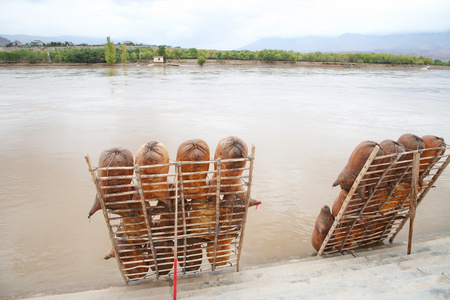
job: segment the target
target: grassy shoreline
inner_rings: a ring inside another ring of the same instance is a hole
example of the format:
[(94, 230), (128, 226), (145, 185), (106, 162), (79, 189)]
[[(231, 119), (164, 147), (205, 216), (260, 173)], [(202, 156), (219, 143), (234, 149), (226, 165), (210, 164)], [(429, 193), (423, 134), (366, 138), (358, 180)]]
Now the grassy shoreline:
[[(439, 70), (450, 70), (450, 66), (432, 65), (389, 64), (369, 63), (352, 63), (330, 62), (308, 62), (302, 61), (292, 62), (286, 61), (266, 62), (258, 60), (235, 60), (213, 59), (207, 59), (203, 67), (214, 66), (256, 66), (279, 67), (295, 67), (318, 68), (345, 69), (351, 68), (360, 69), (382, 69), (395, 70), (416, 69)], [(155, 64), (151, 61), (145, 61), (125, 63), (117, 63), (113, 64), (101, 63), (18, 63), (8, 63), (0, 62), (0, 67), (112, 67), (135, 66), (150, 66), (167, 67), (185, 65), (194, 65), (198, 66), (197, 59), (169, 59), (166, 63), (162, 64), (157, 63)]]

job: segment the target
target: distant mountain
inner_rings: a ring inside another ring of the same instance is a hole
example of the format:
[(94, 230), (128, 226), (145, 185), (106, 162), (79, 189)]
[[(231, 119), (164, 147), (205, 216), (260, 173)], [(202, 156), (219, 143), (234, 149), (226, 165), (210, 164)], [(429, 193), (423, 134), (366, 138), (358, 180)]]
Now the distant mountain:
[(8, 39), (6, 38), (4, 38), (0, 36), (0, 46), (5, 46), (10, 43), (12, 42)]
[(85, 43), (91, 45), (102, 45), (106, 43), (106, 37), (104, 38), (85, 37), (79, 36), (71, 36), (67, 35), (52, 37), (35, 36), (25, 35), (14, 35), (0, 34), (0, 38), (1, 37), (14, 41), (18, 40), (24, 44), (29, 43), (34, 40), (39, 40), (44, 43), (57, 42), (71, 42), (75, 44), (81, 44)]
[(347, 33), (335, 38), (311, 36), (291, 39), (273, 38), (262, 39), (241, 48), (240, 50), (244, 50), (259, 51), (264, 49), (289, 50), (305, 53), (318, 51), (323, 52), (368, 52), (397, 54), (414, 55), (421, 55), (435, 59), (440, 59), (444, 61), (450, 60), (450, 31), (443, 33), (427, 33), (415, 34), (375, 36)]

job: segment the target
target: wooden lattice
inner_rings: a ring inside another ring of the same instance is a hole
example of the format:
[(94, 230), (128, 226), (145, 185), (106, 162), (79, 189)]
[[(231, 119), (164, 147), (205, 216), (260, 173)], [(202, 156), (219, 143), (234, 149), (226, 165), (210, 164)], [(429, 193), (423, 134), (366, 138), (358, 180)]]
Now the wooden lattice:
[[(234, 266), (239, 270), (239, 263), (244, 241), (244, 232), (250, 199), (255, 148), (253, 145), (250, 157), (235, 159), (220, 159), (200, 162), (209, 164), (209, 170), (201, 173), (206, 173), (205, 192), (194, 196), (187, 192), (196, 180), (182, 180), (195, 173), (182, 173), (182, 165), (196, 163), (189, 161), (178, 161), (165, 164), (170, 166), (168, 176), (169, 185), (166, 191), (170, 191), (170, 197), (163, 199), (147, 199), (143, 187), (153, 184), (144, 179), (162, 175), (143, 175), (142, 170), (146, 168), (156, 168), (164, 165), (152, 165), (128, 167), (110, 167), (109, 170), (126, 169), (133, 169), (132, 181), (127, 192), (108, 194), (100, 182), (107, 179), (119, 179), (121, 176), (98, 177), (99, 168), (92, 166), (89, 156), (85, 157), (94, 182), (112, 243), (112, 256), (116, 257), (120, 272), (125, 282), (147, 278), (214, 270)], [(222, 164), (236, 161), (246, 161), (241, 176), (228, 176), (221, 168)], [(127, 195), (127, 200), (111, 202), (107, 201), (108, 198)], [(162, 201), (172, 202), (172, 209), (167, 207)], [(115, 190), (110, 185), (108, 191)]]
[[(450, 162), (449, 154), (444, 154), (449, 148), (441, 147), (438, 156), (428, 157), (420, 157), (424, 150), (411, 151), (381, 156), (376, 156), (380, 147), (376, 146), (348, 192), (334, 221), (318, 252), (318, 255), (340, 252), (388, 240), (392, 242), (409, 218), (413, 219), (415, 215), (415, 208), (423, 200), (438, 178)], [(410, 241), (412, 232), (412, 221), (410, 227)], [(408, 252), (410, 252), (410, 242)]]

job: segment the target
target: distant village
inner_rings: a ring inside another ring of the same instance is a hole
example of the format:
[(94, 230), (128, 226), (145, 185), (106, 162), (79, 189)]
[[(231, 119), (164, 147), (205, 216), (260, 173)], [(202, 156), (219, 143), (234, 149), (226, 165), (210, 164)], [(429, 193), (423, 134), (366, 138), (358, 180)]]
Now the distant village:
[[(71, 47), (76, 46), (73, 42), (68, 41), (64, 42), (53, 42), (45, 44), (45, 43), (39, 40), (33, 40), (32, 42), (24, 44), (19, 41), (14, 41), (4, 46), (9, 47), (37, 47), (50, 46)], [(122, 43), (128, 46), (129, 46), (136, 45), (130, 41), (126, 41)], [(77, 46), (88, 46), (90, 45), (85, 44), (81, 44)], [(104, 46), (102, 45), (96, 45), (99, 46)]]
[[(57, 48), (61, 47), (68, 48), (72, 48), (76, 47), (83, 48), (87, 47), (91, 48), (104, 47), (104, 43), (95, 45), (91, 44), (84, 43), (80, 44), (76, 44), (70, 41), (60, 42), (55, 42), (45, 43), (42, 41), (37, 39), (32, 41), (28, 43), (23, 43), (18, 40), (12, 42), (9, 40), (0, 36), (0, 47), (2, 51), (16, 50), (18, 49), (29, 48), (35, 50), (44, 50), (43, 47), (48, 48)], [(136, 44), (130, 41), (125, 41), (121, 43), (120, 42), (116, 44), (116, 46), (124, 44), (128, 47), (148, 47), (157, 48), (157, 45), (150, 45)], [(170, 46), (164, 46), (168, 48), (173, 48)], [(179, 46), (175, 48), (180, 48)]]
[[(39, 40), (33, 40), (32, 42), (24, 44), (19, 41), (15, 41), (7, 45), (6, 46), (6, 47), (11, 46), (16, 46), (35, 47), (41, 47), (45, 45), (46, 44)], [(70, 42), (59, 43), (57, 43), (62, 45), (60, 46), (75, 46), (74, 43)]]
[[(22, 43), (21, 41), (17, 40), (16, 40), (12, 42), (6, 38), (0, 37), (0, 46), (9, 48), (10, 47), (42, 47), (48, 45), (46, 44), (40, 40), (34, 40), (28, 43)], [(52, 44), (49, 46), (75, 46), (74, 43), (66, 41), (67, 42), (53, 42), (49, 43)]]

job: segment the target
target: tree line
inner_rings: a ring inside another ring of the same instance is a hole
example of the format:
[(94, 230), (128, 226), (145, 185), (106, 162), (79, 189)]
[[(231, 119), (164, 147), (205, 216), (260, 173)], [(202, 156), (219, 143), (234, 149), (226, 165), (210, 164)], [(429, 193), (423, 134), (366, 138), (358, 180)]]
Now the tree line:
[(276, 50), (263, 50), (259, 51), (239, 50), (225, 51), (196, 49), (168, 48), (164, 46), (154, 47), (148, 47), (144, 46), (127, 48), (124, 43), (118, 48), (108, 39), (107, 44), (103, 47), (93, 47), (62, 49), (34, 50), (28, 50), (0, 51), (0, 61), (7, 63), (44, 63), (48, 62), (67, 63), (117, 63), (147, 61), (151, 61), (156, 54), (164, 56), (165, 60), (176, 59), (196, 59), (237, 60), (251, 60), (267, 62), (274, 62), (278, 61), (289, 62), (295, 62), (299, 61), (310, 62), (357, 64), (367, 63), (401, 65), (427, 65), (431, 64), (446, 65), (450, 65), (450, 62), (433, 61), (431, 58), (420, 56), (397, 55), (384, 53), (324, 53), (320, 52), (302, 53), (292, 51)]

